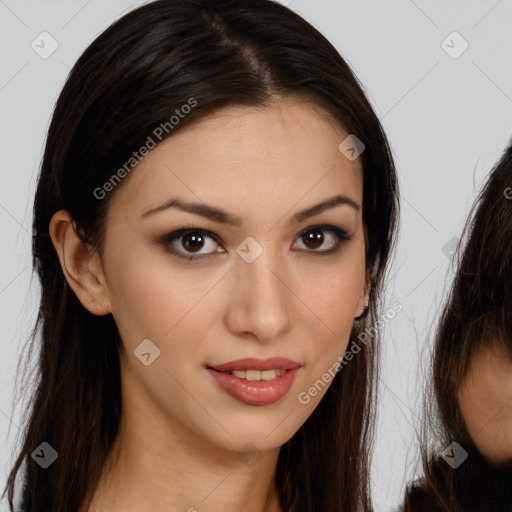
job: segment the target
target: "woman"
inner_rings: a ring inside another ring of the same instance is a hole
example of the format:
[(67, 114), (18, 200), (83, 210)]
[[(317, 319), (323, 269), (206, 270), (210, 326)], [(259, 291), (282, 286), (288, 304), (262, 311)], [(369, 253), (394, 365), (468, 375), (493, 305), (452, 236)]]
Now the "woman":
[(383, 280), (395, 238), (398, 204), (395, 169), (384, 132), (359, 83), (333, 46), (307, 22), (280, 4), (265, 0), (157, 0), (128, 13), (100, 35), (77, 61), (58, 100), (49, 131), (35, 200), (33, 254), (42, 289), (38, 326), (41, 333), (40, 377), (22, 449), (7, 482), (11, 506), (16, 475), (25, 464), (23, 510), (59, 512), (133, 510), (370, 511), (369, 466), (378, 362), (376, 329), (348, 364), (341, 364), (358, 336), (373, 327), (380, 308)]
[[(458, 251), (457, 271), (448, 302), (442, 313), (435, 340), (431, 396), (427, 403), (428, 420), (423, 433), (423, 457), (424, 477), (410, 488), (405, 503), (405, 511), (494, 512), (510, 512), (512, 508), (512, 242), (512, 144), (506, 150), (491, 173), (474, 206), (464, 231)], [(435, 436), (435, 443), (427, 442)]]

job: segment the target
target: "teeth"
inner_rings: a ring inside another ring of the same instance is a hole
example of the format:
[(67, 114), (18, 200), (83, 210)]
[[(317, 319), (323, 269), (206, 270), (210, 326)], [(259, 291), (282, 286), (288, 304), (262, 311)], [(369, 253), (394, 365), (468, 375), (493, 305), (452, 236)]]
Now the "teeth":
[(262, 372), (257, 370), (248, 370), (247, 369), (245, 378), (250, 381), (252, 381), (261, 380), (261, 376)]
[(232, 373), (236, 377), (245, 379), (249, 381), (265, 380), (266, 381), (271, 380), (284, 374), (286, 370), (282, 369), (273, 369), (269, 370), (262, 371), (256, 370), (233, 370)]

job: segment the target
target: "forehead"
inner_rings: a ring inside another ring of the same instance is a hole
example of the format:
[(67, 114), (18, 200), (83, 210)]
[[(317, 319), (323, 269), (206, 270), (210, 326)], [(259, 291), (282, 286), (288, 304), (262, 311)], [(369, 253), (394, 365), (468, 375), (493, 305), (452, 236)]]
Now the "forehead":
[(131, 172), (114, 197), (111, 207), (114, 215), (120, 208), (130, 217), (140, 216), (145, 210), (156, 207), (170, 196), (177, 196), (218, 205), (243, 217), (245, 212), (262, 220), (279, 212), (292, 209), (296, 204), (298, 209), (339, 192), (362, 204), (362, 170), (359, 158), (351, 162), (337, 147), (350, 134), (325, 111), (314, 104), (294, 99), (284, 99), (265, 107), (234, 106), (225, 108), (198, 120), (167, 138), (150, 151)]

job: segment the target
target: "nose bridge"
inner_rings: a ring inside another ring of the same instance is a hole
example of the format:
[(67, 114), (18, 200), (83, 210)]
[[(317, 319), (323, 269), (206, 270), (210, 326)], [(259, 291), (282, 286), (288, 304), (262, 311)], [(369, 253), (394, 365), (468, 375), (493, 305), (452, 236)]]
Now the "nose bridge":
[(244, 331), (251, 331), (262, 339), (273, 339), (289, 327), (291, 321), (290, 314), (290, 292), (285, 285), (286, 279), (285, 265), (280, 261), (278, 251), (273, 251), (268, 247), (264, 247), (253, 239), (246, 240), (238, 247), (237, 252), (240, 256), (236, 263), (235, 277), (238, 289), (237, 298), (233, 306), (237, 310), (238, 328)]

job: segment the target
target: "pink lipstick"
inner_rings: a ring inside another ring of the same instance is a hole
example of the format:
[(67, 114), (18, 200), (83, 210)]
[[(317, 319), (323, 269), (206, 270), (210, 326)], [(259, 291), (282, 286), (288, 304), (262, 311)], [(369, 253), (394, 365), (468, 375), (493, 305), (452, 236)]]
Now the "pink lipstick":
[(217, 365), (207, 365), (207, 370), (221, 388), (233, 398), (247, 405), (268, 405), (278, 401), (288, 392), (293, 384), (295, 377), (302, 365), (289, 359), (280, 357), (265, 359), (245, 358)]

